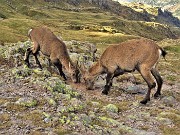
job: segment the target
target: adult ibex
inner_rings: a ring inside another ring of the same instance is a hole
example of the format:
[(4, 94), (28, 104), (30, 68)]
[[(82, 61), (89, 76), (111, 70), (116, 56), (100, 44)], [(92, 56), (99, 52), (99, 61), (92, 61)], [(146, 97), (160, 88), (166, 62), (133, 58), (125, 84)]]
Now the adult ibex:
[(164, 58), (166, 54), (166, 52), (153, 41), (148, 39), (142, 38), (140, 39), (136, 39), (124, 42), (120, 44), (116, 45), (112, 45), (107, 48), (102, 55), (97, 63), (91, 67), (88, 71), (89, 72), (83, 72), (83, 74), (85, 82), (87, 89), (93, 89), (94, 82), (96, 77), (102, 73), (106, 73), (107, 75), (106, 80), (106, 84), (102, 93), (107, 95), (109, 90), (112, 85), (112, 81), (114, 77), (124, 74), (126, 72), (132, 72), (136, 70), (140, 73), (148, 85), (148, 91), (145, 97), (141, 102), (142, 104), (146, 104), (150, 99), (150, 94), (152, 89), (155, 88), (156, 84), (153, 79), (152, 76), (153, 75), (157, 83), (158, 87), (156, 92), (153, 97), (157, 97), (162, 94), (161, 93), (161, 89), (163, 81), (159, 73), (156, 68), (156, 66), (161, 54)]
[(69, 56), (65, 43), (55, 36), (51, 30), (46, 27), (36, 27), (38, 28), (31, 29), (29, 30), (28, 35), (30, 39), (31, 39), (33, 43), (33, 47), (32, 48), (28, 48), (25, 54), (25, 59), (24, 57), (25, 62), (28, 66), (28, 67), (30, 66), (29, 61), (29, 55), (32, 53), (34, 55), (36, 62), (39, 66), (41, 69), (42, 67), (37, 57), (37, 56), (40, 50), (45, 56), (47, 56), (50, 60), (58, 69), (60, 74), (65, 80), (67, 79), (63, 71), (62, 70), (62, 66), (64, 66), (68, 73), (69, 72), (70, 74), (72, 79), (75, 83), (79, 82), (79, 76), (78, 78), (79, 71), (77, 67), (73, 64)]

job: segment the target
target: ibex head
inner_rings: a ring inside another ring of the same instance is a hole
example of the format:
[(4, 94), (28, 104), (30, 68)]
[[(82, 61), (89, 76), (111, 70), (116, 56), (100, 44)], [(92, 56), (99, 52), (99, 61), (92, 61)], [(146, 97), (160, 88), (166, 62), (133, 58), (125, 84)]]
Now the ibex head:
[(81, 66), (81, 71), (82, 77), (85, 83), (86, 87), (86, 89), (91, 90), (92, 90), (94, 85), (95, 79), (96, 77), (91, 75), (89, 71), (92, 69), (88, 69), (84, 67), (86, 66), (82, 65)]

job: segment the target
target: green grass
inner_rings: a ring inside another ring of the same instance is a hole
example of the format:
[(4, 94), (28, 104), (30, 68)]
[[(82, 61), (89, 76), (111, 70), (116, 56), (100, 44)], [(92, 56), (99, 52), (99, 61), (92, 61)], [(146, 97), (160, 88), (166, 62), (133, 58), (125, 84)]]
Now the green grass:
[[(153, 27), (148, 23), (137, 21), (131, 21), (123, 19), (119, 16), (103, 11), (95, 12), (95, 10), (91, 11), (87, 10), (83, 10), (78, 12), (72, 11), (67, 11), (60, 9), (68, 6), (64, 3), (60, 2), (62, 3), (57, 4), (53, 3), (50, 4), (41, 0), (35, 1), (37, 2), (32, 2), (32, 0), (24, 0), (26, 1), (20, 0), (12, 0), (11, 4), (4, 0), (0, 1), (0, 17), (5, 18), (2, 20), (0, 20), (0, 43), (24, 41), (27, 40), (27, 31), (31, 28), (42, 25), (48, 26), (55, 34), (59, 35), (65, 40), (72, 40), (89, 41), (98, 44), (106, 43), (104, 44), (118, 43), (128, 39), (135, 38), (138, 36), (142, 36), (153, 39), (158, 40), (169, 37), (168, 30), (163, 25), (157, 24), (157, 28)], [(96, 30), (91, 29), (85, 30), (74, 30), (70, 29), (70, 25), (82, 25), (91, 27), (98, 26), (100, 27), (105, 26), (109, 26), (119, 31), (119, 34), (114, 34), (106, 32), (99, 32)], [(87, 4), (83, 6), (88, 6)], [(156, 33), (156, 36), (153, 34)]]
[(168, 60), (166, 61), (163, 59), (162, 58), (158, 66), (159, 70), (163, 73), (161, 73), (164, 77), (165, 75), (165, 80), (171, 84), (175, 84), (173, 83), (178, 82), (179, 84), (180, 80), (179, 74), (180, 72), (180, 41), (179, 39), (177, 40), (164, 40), (158, 43), (160, 46), (164, 48), (167, 52), (166, 59)]
[(160, 128), (164, 135), (179, 135), (180, 130), (177, 128), (165, 126), (160, 126)]

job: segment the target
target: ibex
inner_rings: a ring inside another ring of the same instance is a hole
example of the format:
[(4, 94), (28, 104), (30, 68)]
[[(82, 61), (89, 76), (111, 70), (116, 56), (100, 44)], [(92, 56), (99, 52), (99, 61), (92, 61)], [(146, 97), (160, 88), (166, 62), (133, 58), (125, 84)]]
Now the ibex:
[(51, 30), (46, 27), (36, 27), (38, 28), (31, 29), (29, 30), (28, 35), (32, 42), (33, 42), (33, 46), (32, 48), (28, 48), (26, 51), (24, 60), (28, 67), (30, 66), (29, 59), (29, 55), (32, 53), (34, 55), (36, 63), (38, 64), (41, 69), (42, 67), (37, 57), (37, 56), (40, 50), (45, 56), (46, 56), (50, 59), (51, 63), (53, 63), (58, 69), (60, 74), (65, 80), (67, 79), (63, 71), (62, 70), (62, 66), (64, 66), (68, 73), (69, 72), (70, 74), (72, 79), (75, 83), (79, 82), (79, 76), (78, 78), (79, 71), (77, 67), (73, 64), (69, 56), (65, 43), (55, 36)]
[(145, 97), (141, 102), (142, 104), (146, 104), (150, 99), (150, 94), (152, 89), (155, 88), (156, 84), (153, 79), (152, 76), (153, 75), (157, 83), (158, 87), (156, 92), (153, 97), (157, 97), (162, 94), (161, 93), (161, 89), (163, 82), (163, 81), (159, 73), (156, 68), (156, 66), (161, 54), (165, 59), (166, 52), (153, 41), (148, 39), (142, 38), (140, 39), (135, 39), (128, 41), (122, 43), (117, 45), (112, 45), (107, 48), (102, 55), (96, 64), (94, 64), (86, 73), (82, 68), (83, 74), (83, 78), (84, 78), (87, 89), (93, 89), (94, 82), (96, 77), (101, 74), (106, 73), (107, 75), (106, 80), (106, 84), (102, 92), (102, 93), (107, 95), (112, 85), (112, 82), (113, 78), (123, 74), (126, 72), (132, 72), (136, 70), (141, 74), (143, 78), (146, 82), (148, 86), (148, 91)]

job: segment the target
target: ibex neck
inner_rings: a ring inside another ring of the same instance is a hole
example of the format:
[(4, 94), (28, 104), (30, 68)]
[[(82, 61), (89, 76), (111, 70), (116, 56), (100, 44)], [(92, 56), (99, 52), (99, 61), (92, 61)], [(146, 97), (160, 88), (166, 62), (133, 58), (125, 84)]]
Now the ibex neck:
[(103, 68), (100, 63), (100, 61), (99, 61), (89, 69), (89, 73), (90, 75), (95, 77), (99, 75), (103, 72)]

